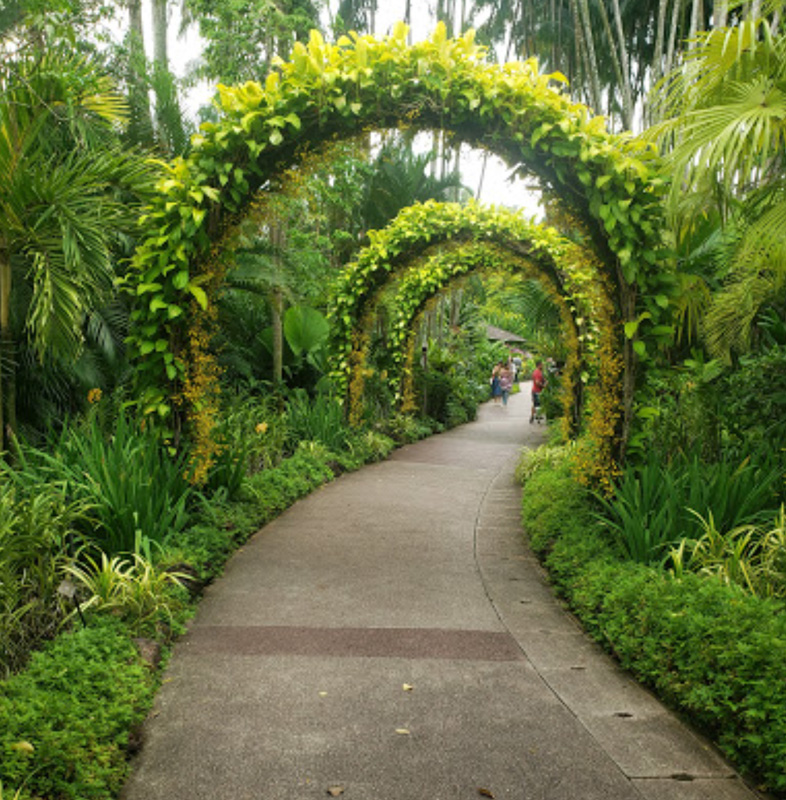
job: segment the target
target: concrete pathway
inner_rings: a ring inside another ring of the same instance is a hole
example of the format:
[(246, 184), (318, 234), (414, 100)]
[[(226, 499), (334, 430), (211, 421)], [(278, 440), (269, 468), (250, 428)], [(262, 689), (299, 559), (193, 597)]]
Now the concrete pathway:
[(350, 800), (453, 800), (486, 797), (526, 800), (751, 800), (754, 796), (714, 751), (615, 666), (581, 631), (552, 595), (539, 566), (522, 543), (518, 489), (511, 475), (521, 446), (539, 444), (544, 429), (528, 424), (529, 400), (525, 391), (503, 406), (483, 406), (477, 422), (398, 450), (389, 461), (346, 475), (303, 500), (257, 534), (230, 562), (224, 576), (210, 587), (188, 634), (179, 642), (146, 729), (144, 747), (123, 795), (126, 800), (295, 800), (339, 795)]

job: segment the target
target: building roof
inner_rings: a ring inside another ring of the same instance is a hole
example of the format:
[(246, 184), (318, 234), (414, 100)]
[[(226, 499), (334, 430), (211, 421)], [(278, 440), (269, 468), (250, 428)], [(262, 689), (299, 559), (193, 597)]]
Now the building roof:
[(501, 341), (507, 343), (525, 343), (525, 339), (518, 335), (513, 333), (491, 325), (487, 325), (487, 339), (495, 341)]

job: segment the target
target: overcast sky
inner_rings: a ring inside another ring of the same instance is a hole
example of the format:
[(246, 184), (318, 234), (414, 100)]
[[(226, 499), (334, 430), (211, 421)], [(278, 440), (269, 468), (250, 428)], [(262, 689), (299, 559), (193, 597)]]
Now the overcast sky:
[[(479, 200), (485, 203), (519, 207), (529, 216), (542, 217), (542, 211), (538, 205), (538, 197), (519, 179), (509, 180), (510, 171), (501, 160), (489, 155)], [(199, 58), (202, 44), (194, 26), (182, 37), (175, 37), (179, 26), (179, 14), (178, 3), (169, 7), (172, 18), (169, 28), (172, 38), (170, 45), (171, 68), (175, 74), (182, 77), (185, 73), (188, 63)], [(463, 182), (477, 195), (482, 170), (483, 156), (481, 152), (463, 144), (460, 158)], [(431, 3), (415, 0), (412, 4), (412, 35), (414, 42), (427, 38), (434, 29), (435, 19)], [(403, 15), (405, 0), (388, 0), (377, 13), (376, 23), (377, 35), (381, 36), (390, 31), (395, 22)], [(195, 117), (197, 108), (208, 103), (213, 93), (213, 87), (205, 85), (191, 89), (185, 99), (185, 108), (190, 115)], [(146, 46), (150, 47), (152, 40), (150, 2), (143, 0), (143, 8), (147, 27)]]

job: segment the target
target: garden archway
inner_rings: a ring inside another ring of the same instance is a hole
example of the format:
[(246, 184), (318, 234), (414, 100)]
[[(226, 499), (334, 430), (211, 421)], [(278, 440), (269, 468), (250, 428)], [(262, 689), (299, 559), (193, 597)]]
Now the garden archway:
[(619, 340), (625, 363), (623, 387), (626, 420), (630, 419), (636, 358), (646, 357), (648, 344), (671, 333), (661, 320), (669, 304), (670, 278), (661, 268), (661, 190), (652, 168), (653, 154), (634, 140), (606, 132), (604, 121), (554, 87), (563, 77), (540, 74), (534, 61), (499, 65), (488, 63), (472, 32), (450, 40), (441, 24), (429, 40), (408, 46), (406, 25), (398, 25), (392, 35), (382, 40), (353, 34), (330, 46), (314, 31), (308, 44), (296, 43), (290, 62), (279, 61), (264, 83), (219, 88), (222, 120), (202, 126), (188, 158), (169, 165), (156, 197), (142, 219), (143, 239), (135, 255), (129, 284), (137, 299), (129, 341), (146, 410), (166, 417), (172, 410), (171, 397), (180, 397), (191, 410), (197, 438), (209, 438), (209, 393), (216, 376), (206, 343), (212, 310), (211, 292), (221, 285), (227, 259), (221, 254), (236, 221), (247, 213), (254, 196), (286, 169), (298, 163), (305, 150), (337, 137), (348, 137), (366, 129), (407, 125), (420, 129), (443, 128), (457, 139), (493, 151), (509, 164), (535, 175), (584, 223), (597, 254), (600, 272), (629, 338)]
[(479, 270), (502, 270), (522, 273), (539, 280), (559, 308), (570, 355), (563, 374), (565, 420), (579, 422), (582, 388), (586, 385), (589, 408), (586, 445), (590, 450), (581, 471), (588, 481), (601, 482), (612, 474), (621, 408), (619, 321), (605, 283), (590, 252), (561, 236), (555, 229), (536, 224), (509, 210), (471, 203), (464, 205), (431, 201), (403, 209), (385, 230), (372, 232), (370, 243), (343, 272), (335, 290), (331, 319), (333, 342), (333, 377), (348, 397), (349, 419), (357, 423), (362, 416), (363, 386), (376, 307), (388, 286), (398, 284), (393, 306), (396, 310), (389, 332), (389, 354), (393, 366), (390, 377), (391, 386), (405, 405), (411, 386), (414, 340), (412, 322), (427, 301), (457, 277)]

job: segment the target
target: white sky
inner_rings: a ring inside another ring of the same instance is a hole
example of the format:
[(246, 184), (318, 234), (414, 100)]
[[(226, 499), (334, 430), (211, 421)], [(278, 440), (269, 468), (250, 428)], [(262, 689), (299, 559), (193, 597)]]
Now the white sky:
[[(462, 145), (460, 162), (463, 182), (470, 187), (481, 202), (520, 208), (529, 216), (542, 217), (542, 210), (538, 203), (538, 193), (528, 188), (524, 181), (517, 178), (509, 179), (510, 170), (497, 156), (489, 155), (480, 195), (477, 194), (482, 169), (483, 153), (466, 145)], [(202, 43), (194, 26), (182, 37), (176, 37), (179, 26), (179, 8), (176, 4), (170, 7), (170, 67), (176, 75), (183, 77), (188, 63), (200, 57)], [(412, 0), (412, 40), (417, 41), (428, 37), (435, 26), (434, 3), (421, 0)], [(376, 33), (379, 37), (389, 32), (396, 21), (403, 17), (405, 0), (383, 0), (376, 19)], [(185, 99), (186, 112), (196, 117), (196, 110), (201, 106), (208, 104), (213, 93), (213, 86), (202, 85), (190, 90)], [(150, 47), (152, 42), (150, 2), (143, 0), (143, 11), (146, 23), (146, 46)]]

